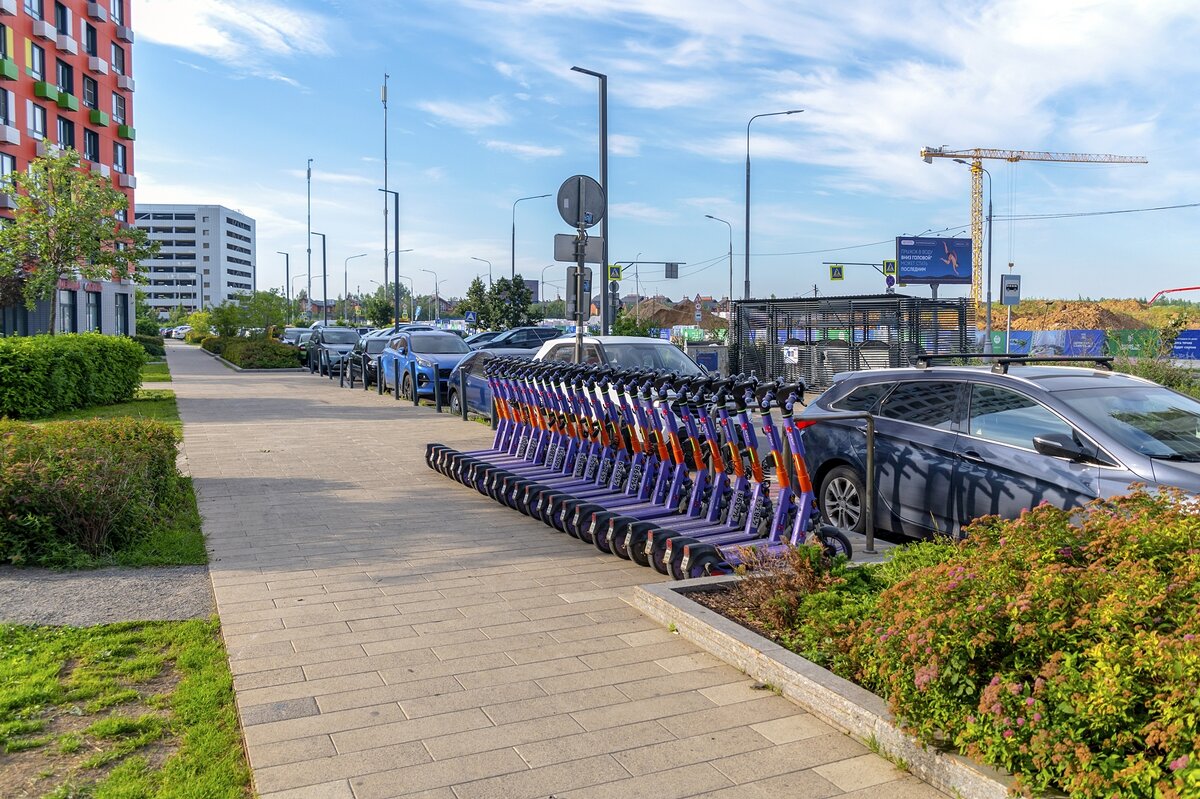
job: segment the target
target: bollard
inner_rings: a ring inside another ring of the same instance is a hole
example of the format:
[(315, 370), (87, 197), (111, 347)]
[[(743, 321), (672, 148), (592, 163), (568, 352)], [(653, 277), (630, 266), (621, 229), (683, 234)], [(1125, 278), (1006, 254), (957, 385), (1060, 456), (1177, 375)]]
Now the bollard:
[[(354, 389), (355, 377), (353, 371), (353, 369), (349, 367), (352, 362), (351, 356), (347, 354), (345, 361), (348, 377), (349, 388)], [(365, 375), (364, 377), (364, 383), (365, 381)]]
[(417, 380), (417, 366), (415, 360), (410, 362), (409, 375), (411, 380), (412, 402), (414, 406), (419, 406), (419, 396)]
[(465, 369), (459, 368), (459, 390), (458, 394), (460, 405), (460, 411), (462, 420), (467, 422), (468, 418), (467, 393), (467, 375)]
[(369, 390), (370, 385), (367, 379), (367, 369), (369, 362), (369, 355), (364, 351), (361, 358), (362, 381), (364, 390)]
[(310, 372), (310, 375), (316, 371), (313, 356), (313, 351), (311, 347), (307, 350), (306, 356)]
[(376, 359), (376, 377), (377, 393), (382, 396), (383, 393), (382, 365), (381, 356)]
[[(339, 388), (345, 388), (345, 358), (339, 360)], [(332, 372), (330, 372), (330, 379), (332, 379)]]
[(440, 368), (435, 364), (434, 371), (434, 382), (433, 386), (434, 392), (434, 398), (435, 412), (440, 414), (442, 411), (442, 400), (440, 384)]
[(400, 400), (400, 369), (399, 360), (397, 359), (393, 361), (394, 382), (393, 390), (394, 400)]

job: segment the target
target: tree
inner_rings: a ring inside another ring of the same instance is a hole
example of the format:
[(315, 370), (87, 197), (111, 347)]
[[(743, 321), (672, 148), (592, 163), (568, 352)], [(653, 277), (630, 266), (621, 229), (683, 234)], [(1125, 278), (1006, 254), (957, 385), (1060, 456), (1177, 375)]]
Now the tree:
[(263, 331), (252, 335), (256, 336), (268, 336), (271, 328), (285, 326), (287, 318), (287, 300), (277, 289), (268, 291), (258, 291), (241, 295), (238, 301), (240, 326), (256, 331)]
[(476, 276), (469, 286), (464, 301), (459, 305), (458, 312), (465, 314), (470, 311), (474, 311), (477, 315), (476, 328), (481, 329), (490, 329), (492, 325), (492, 315), (487, 290), (480, 277)]
[(50, 300), (50, 335), (56, 333), (58, 304), (56, 294), (60, 279), (78, 276), (84, 280), (110, 280), (116, 277), (139, 278), (139, 262), (155, 255), (159, 244), (149, 241), (146, 231), (124, 225), (118, 217), (128, 209), (128, 198), (113, 186), (111, 179), (82, 168), (79, 153), (70, 147), (33, 160), (28, 171), (15, 171), (0, 180), (0, 191), (15, 196), (16, 208), (12, 224), (0, 226), (0, 276), (19, 276), (22, 281), (22, 296), (31, 311), (39, 301)]
[(389, 296), (384, 287), (379, 286), (373, 294), (367, 296), (363, 304), (363, 311), (368, 320), (376, 327), (389, 327), (393, 324), (394, 310), (394, 298)]
[(218, 337), (229, 337), (236, 336), (242, 324), (242, 316), (240, 306), (234, 301), (228, 300), (219, 305), (211, 307), (207, 313), (210, 326)]
[(518, 275), (512, 280), (502, 277), (494, 282), (488, 294), (488, 304), (492, 327), (498, 329), (507, 329), (523, 326), (530, 323), (529, 307), (532, 301), (532, 291), (525, 285), (522, 277)]
[(542, 314), (543, 318), (550, 319), (561, 319), (566, 318), (566, 304), (564, 299), (556, 299), (547, 301), (543, 303)]
[(171, 327), (177, 327), (186, 323), (189, 312), (181, 305), (176, 305), (169, 311), (167, 324)]
[(199, 337), (207, 336), (212, 332), (210, 311), (195, 311), (188, 315), (186, 324), (193, 328), (189, 333), (190, 336)]
[(157, 336), (160, 328), (157, 312), (146, 302), (146, 293), (138, 288), (135, 292), (135, 310), (136, 332), (139, 335)]
[(613, 335), (649, 337), (649, 323), (636, 319), (623, 310), (618, 314), (613, 323), (611, 330)]

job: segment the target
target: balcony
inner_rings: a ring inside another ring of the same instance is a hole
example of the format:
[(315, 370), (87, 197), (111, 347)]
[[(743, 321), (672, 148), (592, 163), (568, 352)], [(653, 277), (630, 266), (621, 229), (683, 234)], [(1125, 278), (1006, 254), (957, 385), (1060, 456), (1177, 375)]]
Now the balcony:
[(86, 12), (88, 17), (93, 20), (101, 22), (106, 22), (108, 18), (107, 10), (98, 2), (87, 2), (86, 7)]
[(15, 61), (8, 59), (0, 59), (0, 80), (17, 80), (20, 74), (20, 70)]
[(110, 177), (111, 173), (110, 167), (101, 163), (95, 162), (90, 162), (89, 165), (92, 172), (102, 175), (104, 177)]
[(58, 50), (62, 52), (68, 53), (73, 55), (78, 54), (78, 44), (76, 40), (67, 35), (59, 34), (56, 40)]
[(122, 173), (118, 175), (118, 184), (123, 188), (128, 188), (135, 189), (137, 184), (136, 178), (132, 175)]
[(135, 91), (135, 83), (133, 78), (127, 75), (117, 75), (117, 84), (120, 89), (130, 91)]
[(96, 56), (89, 56), (88, 59), (87, 66), (88, 70), (96, 74), (107, 75), (109, 71), (109, 67), (107, 61)]
[(17, 0), (0, 0), (0, 15), (4, 15), (15, 16), (17, 13)]
[(35, 135), (38, 137), (35, 149), (35, 153), (37, 157), (56, 157), (63, 152), (61, 147), (44, 139), (44, 134), (39, 134), (31, 131), (31, 135)]
[(36, 97), (44, 98), (52, 102), (57, 102), (59, 95), (57, 87), (53, 84), (46, 81), (39, 81), (34, 83), (34, 93)]
[(123, 25), (116, 25), (116, 37), (121, 40), (128, 43), (134, 43), (134, 34), (131, 28)]
[(79, 101), (74, 95), (64, 92), (60, 92), (57, 101), (58, 106), (62, 109), (70, 111), (77, 111), (79, 108)]
[(0, 209), (15, 210), (16, 208), (15, 196), (5, 193), (0, 193)]
[(21, 141), (21, 135), (17, 128), (4, 124), (0, 124), (0, 144), (19, 145)]
[(101, 127), (108, 127), (110, 120), (109, 115), (105, 112), (95, 109), (91, 109), (89, 116), (89, 120), (91, 124)]
[(134, 127), (128, 125), (122, 124), (117, 126), (117, 134), (120, 139), (136, 140), (136, 132)]
[(32, 34), (36, 37), (53, 41), (57, 39), (58, 34), (54, 25), (44, 20), (35, 20), (32, 24)]

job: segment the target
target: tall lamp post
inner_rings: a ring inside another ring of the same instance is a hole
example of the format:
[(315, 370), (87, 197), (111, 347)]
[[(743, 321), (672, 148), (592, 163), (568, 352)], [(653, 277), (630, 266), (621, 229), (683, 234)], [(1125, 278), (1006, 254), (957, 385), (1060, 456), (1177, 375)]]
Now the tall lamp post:
[(726, 220), (706, 213), (706, 218), (726, 224), (729, 229), (729, 247), (728, 251), (729, 269), (729, 306), (730, 320), (732, 320), (733, 282), (732, 238), (732, 225)]
[[(574, 65), (571, 70), (597, 78), (599, 82), (599, 133), (600, 183), (605, 193), (605, 202), (604, 215), (601, 220), (602, 253), (603, 269), (606, 276), (609, 260), (609, 209), (611, 205), (611, 198), (609, 194), (608, 169), (607, 83), (607, 75), (579, 67)], [(601, 318), (601, 335), (607, 335), (609, 331), (609, 318), (607, 280), (602, 283), (600, 314)]]
[(784, 111), (759, 114), (752, 116), (747, 124), (746, 143), (745, 186), (745, 264), (744, 287), (744, 299), (750, 299), (750, 204), (751, 171), (750, 150), (750, 125), (757, 118), (802, 113), (804, 109), (795, 109)]
[(431, 274), (434, 276), (435, 284), (435, 292), (434, 296), (435, 302), (435, 310), (434, 308), (435, 321), (440, 320), (440, 296), (438, 290), (439, 283), (436, 271), (422, 268), (420, 271), (426, 272)]
[(348, 309), (349, 294), (348, 291), (348, 261), (360, 257), (365, 257), (368, 253), (363, 253), (347, 257), (344, 261), (344, 289), (343, 312), (342, 317), (349, 320)]
[(291, 295), (290, 288), (291, 284), (290, 275), (290, 257), (287, 252), (279, 251), (275, 252), (285, 256), (285, 276), (286, 298), (288, 305), (288, 309), (286, 317), (288, 323), (290, 324), (292, 320), (291, 303)]
[(515, 231), (516, 209), (517, 204), (523, 201), (551, 197), (551, 194), (538, 195), (520, 198), (513, 202), (512, 223), (511, 252), (511, 272), (510, 279), (515, 279)]
[(312, 250), (311, 239), (312, 235), (311, 222), (311, 196), (312, 168), (313, 158), (307, 159), (307, 237), (306, 241), (307, 255), (307, 266), (309, 279), (307, 285), (307, 297), (311, 306), (312, 285), (311, 287), (312, 262)]
[[(416, 321), (415, 288), (415, 284), (412, 277), (397, 274), (395, 284), (399, 286), (399, 279), (405, 279), (410, 281), (410, 321)], [(399, 317), (397, 317), (397, 326), (399, 323)]]
[(327, 260), (326, 235), (312, 230), (311, 235), (322, 237), (322, 270), (323, 306), (323, 321), (327, 326), (328, 322), (328, 302), (327, 279), (328, 274), (327, 269)]
[(985, 314), (985, 339), (984, 352), (989, 354), (994, 351), (992, 340), (992, 252), (993, 230), (993, 186), (991, 173), (979, 163), (972, 163), (962, 159), (954, 158), (955, 162), (966, 165), (974, 172), (977, 170), (988, 177), (988, 191), (987, 232), (988, 244), (986, 274), (987, 280)]
[[(489, 260), (472, 256), (471, 259), (488, 264), (489, 286), (492, 286), (492, 264)], [(514, 245), (515, 243), (515, 215), (514, 217)], [(515, 267), (514, 269), (514, 275), (515, 273)]]
[[(308, 273), (305, 274), (294, 276), (290, 279), (290, 286), (294, 295), (295, 293), (295, 281), (305, 278), (309, 277)], [(311, 297), (307, 297), (307, 298), (311, 304)]]
[[(393, 262), (396, 279), (394, 289), (394, 317), (398, 327), (400, 318), (399, 252), (398, 248), (394, 253)], [(391, 195), (393, 199), (393, 240), (398, 246), (399, 240), (399, 192), (387, 189), (378, 189), (386, 195)]]

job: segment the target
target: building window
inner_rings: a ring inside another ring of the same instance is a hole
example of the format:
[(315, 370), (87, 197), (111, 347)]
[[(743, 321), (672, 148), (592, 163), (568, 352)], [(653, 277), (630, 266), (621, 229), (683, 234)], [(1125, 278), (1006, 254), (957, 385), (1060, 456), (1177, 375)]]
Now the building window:
[(14, 156), (0, 152), (0, 179), (5, 178), (16, 170), (16, 161)]
[(83, 102), (85, 106), (94, 109), (98, 108), (98, 85), (95, 80), (87, 76), (82, 76), (82, 90)]
[(8, 44), (8, 34), (9, 28), (1, 23), (0, 26), (0, 59), (9, 59)]
[(69, 94), (74, 94), (73, 73), (73, 68), (68, 64), (61, 60), (57, 60), (56, 65), (56, 74), (57, 88), (62, 92)]
[(100, 138), (96, 131), (84, 128), (84, 156), (87, 160), (98, 163), (100, 160)]
[(45, 108), (33, 103), (29, 103), (29, 112), (30, 131), (39, 140), (46, 138), (47, 134), (47, 116)]
[(57, 122), (57, 129), (58, 145), (63, 148), (75, 148), (75, 130), (74, 123), (64, 117), (58, 117)]
[(98, 56), (98, 41), (96, 28), (89, 23), (85, 23), (84, 32), (84, 48), (87, 55), (94, 57)]
[(126, 173), (126, 150), (125, 146), (119, 143), (114, 143), (113, 170), (119, 173)]
[(70, 36), (70, 14), (66, 6), (61, 2), (55, 2), (55, 22), (57, 33), (64, 36)]
[(125, 25), (124, 5), (125, 6), (124, 0), (112, 0), (111, 5), (111, 18), (113, 23), (117, 25)]
[(87, 332), (99, 331), (101, 327), (101, 294), (98, 292), (86, 292), (86, 316), (85, 323)]
[(13, 106), (14, 101), (12, 93), (7, 90), (0, 89), (0, 124), (13, 126), (14, 111)]
[(24, 0), (24, 9), (29, 16), (37, 20), (43, 20), (43, 0)]
[(129, 335), (128, 293), (118, 293), (115, 295), (116, 325), (116, 335)]
[(59, 297), (58, 317), (57, 322), (58, 332), (69, 333), (77, 332), (76, 307), (76, 292), (72, 290), (60, 289), (58, 293)]
[(38, 45), (30, 43), (30, 62), (28, 65), (28, 69), (32, 77), (38, 80), (44, 80), (45, 76), (45, 50)]
[(112, 113), (113, 121), (122, 124), (126, 124), (126, 101), (124, 97), (114, 91), (112, 99)]
[(111, 52), (111, 65), (114, 72), (121, 75), (125, 74), (125, 54), (124, 49), (114, 43)]

